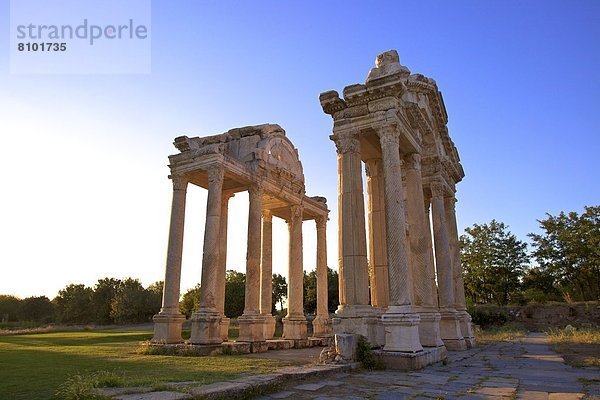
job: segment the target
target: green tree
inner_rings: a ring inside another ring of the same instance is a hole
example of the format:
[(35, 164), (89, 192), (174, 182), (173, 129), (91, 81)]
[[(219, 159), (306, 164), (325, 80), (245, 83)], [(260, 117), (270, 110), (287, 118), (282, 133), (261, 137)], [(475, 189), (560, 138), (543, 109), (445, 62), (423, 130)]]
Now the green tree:
[(58, 296), (52, 301), (55, 305), (57, 318), (58, 322), (80, 324), (88, 323), (94, 320), (94, 315), (92, 307), (91, 298), (93, 292), (92, 289), (82, 284), (71, 284), (59, 291)]
[(560, 292), (555, 285), (555, 278), (545, 269), (537, 266), (527, 270), (522, 279), (522, 286), (524, 297), (526, 301), (534, 301), (542, 303), (548, 301), (561, 301), (561, 296)]
[(13, 321), (17, 321), (18, 317), (18, 312), (21, 300), (15, 296), (9, 295), (0, 295), (0, 321), (4, 322)]
[(541, 271), (553, 277), (554, 283), (560, 286), (561, 290), (575, 300), (587, 301), (600, 299), (600, 206), (585, 207), (585, 212), (580, 215), (576, 212), (562, 213), (556, 216), (547, 213), (547, 218), (543, 220), (538, 220), (543, 233), (539, 234), (530, 233), (529, 237), (533, 240), (533, 255), (539, 264)]
[(491, 222), (479, 225), (475, 223), (472, 227), (464, 229), (466, 233), (460, 237), (461, 257), (464, 274), (465, 290), (467, 295), (472, 299), (473, 303), (495, 303), (502, 305), (519, 300), (520, 292), (520, 280), (527, 267), (529, 259), (526, 251), (527, 245), (510, 232), (504, 223), (493, 220)]
[(313, 314), (316, 312), (317, 302), (317, 280), (316, 269), (308, 273), (304, 270), (303, 277), (303, 288), (304, 312), (309, 314)]
[(95, 315), (94, 320), (96, 323), (103, 324), (108, 324), (113, 322), (111, 315), (112, 299), (116, 296), (118, 288), (121, 283), (121, 280), (113, 278), (105, 278), (98, 280), (94, 288), (91, 298), (92, 307)]
[(193, 312), (197, 311), (199, 309), (200, 301), (200, 295), (201, 287), (198, 283), (194, 288), (188, 289), (181, 299), (180, 304), (180, 312), (188, 318), (190, 318)]
[(31, 321), (48, 323), (54, 321), (54, 307), (50, 300), (45, 296), (40, 296), (38, 297), (30, 297), (23, 299), (20, 303), (19, 311), (18, 313), (20, 321)]
[(234, 270), (228, 270), (226, 274), (225, 291), (225, 316), (232, 318), (237, 317), (243, 314), (245, 302), (245, 284), (246, 278), (245, 274)]
[(164, 281), (158, 281), (149, 285), (146, 289), (146, 304), (147, 314), (151, 317), (159, 312), (162, 305), (162, 300), (164, 285)]
[(328, 267), (328, 311), (331, 313), (335, 312), (339, 305), (339, 279), (338, 272)]
[(117, 323), (132, 323), (143, 322), (148, 321), (152, 314), (148, 311), (146, 295), (146, 291), (138, 279), (127, 278), (120, 283), (117, 292), (111, 303), (111, 319)]
[(275, 312), (276, 310), (276, 305), (278, 302), (280, 306), (280, 310), (283, 310), (283, 302), (285, 298), (286, 300), (287, 294), (287, 285), (286, 278), (279, 274), (272, 274), (272, 311)]

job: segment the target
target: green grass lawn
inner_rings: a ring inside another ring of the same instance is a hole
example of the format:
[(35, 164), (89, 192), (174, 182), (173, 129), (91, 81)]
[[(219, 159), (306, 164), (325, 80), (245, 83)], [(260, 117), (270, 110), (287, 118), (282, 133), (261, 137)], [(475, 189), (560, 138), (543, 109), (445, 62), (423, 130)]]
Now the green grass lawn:
[(196, 381), (207, 383), (233, 378), (242, 373), (252, 372), (257, 373), (270, 371), (282, 364), (272, 360), (244, 358), (240, 356), (184, 357), (145, 355), (138, 354), (139, 342), (150, 339), (153, 333), (146, 331), (129, 331), (108, 330), (104, 331), (60, 332), (24, 335), (0, 336), (0, 399), (45, 399), (52, 398), (58, 387), (70, 377), (79, 374), (85, 375), (100, 371), (110, 371), (122, 376), (127, 386), (150, 385), (171, 381)]

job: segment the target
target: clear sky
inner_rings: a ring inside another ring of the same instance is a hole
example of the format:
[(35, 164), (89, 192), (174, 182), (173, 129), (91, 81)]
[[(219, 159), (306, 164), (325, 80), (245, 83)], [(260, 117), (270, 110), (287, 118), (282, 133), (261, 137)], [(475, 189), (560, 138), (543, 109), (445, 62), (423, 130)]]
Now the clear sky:
[[(152, 1), (151, 74), (19, 75), (9, 74), (8, 37), (0, 41), (0, 293), (23, 296), (44, 295), (52, 297), (69, 282), (91, 285), (104, 276), (140, 278), (145, 285), (163, 279), (171, 196), (167, 155), (177, 152), (171, 143), (176, 135), (200, 136), (224, 132), (233, 127), (278, 122), (300, 152), (309, 195), (323, 195), (329, 199), (328, 266), (337, 267), (336, 153), (329, 137), (333, 122), (319, 107), (318, 93), (356, 83), (363, 83), (377, 53), (396, 48), (403, 66), (436, 79), (448, 109), (450, 134), (459, 151), (467, 177), (458, 185), (458, 229), (495, 219), (505, 222), (520, 239), (539, 229), (536, 221), (547, 212), (576, 211), (600, 203), (600, 125), (600, 1), (430, 1)], [(182, 290), (199, 283), (206, 200), (204, 189), (188, 190)], [(237, 194), (231, 204), (228, 268), (245, 269), (247, 196)], [(287, 274), (287, 229), (279, 220), (275, 225), (274, 272)], [(316, 248), (314, 223), (305, 223), (305, 270), (314, 269)], [(7, 35), (9, 20), (9, 0), (0, 0), (0, 33)]]

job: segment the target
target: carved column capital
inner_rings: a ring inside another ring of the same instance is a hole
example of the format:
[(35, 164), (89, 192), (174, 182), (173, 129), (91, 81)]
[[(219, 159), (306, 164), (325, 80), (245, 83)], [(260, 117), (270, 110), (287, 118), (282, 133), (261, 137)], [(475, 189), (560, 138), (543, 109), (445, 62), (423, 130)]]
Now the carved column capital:
[(303, 207), (300, 205), (291, 205), (290, 208), (290, 216), (288, 220), (285, 221), (289, 223), (291, 224), (296, 223), (297, 223), (302, 221)]
[(271, 210), (263, 209), (261, 213), (262, 213), (262, 217), (263, 221), (268, 222), (272, 222), (272, 217), (273, 215)]
[(404, 158), (405, 164), (407, 169), (416, 170), (421, 170), (421, 158), (420, 154), (416, 153), (409, 153), (411, 154), (407, 154)]
[(254, 198), (263, 196), (262, 195), (264, 190), (262, 186), (263, 185), (261, 185), (257, 183), (253, 183), (248, 187), (249, 197), (254, 197)]
[(444, 197), (445, 195), (444, 185), (438, 182), (432, 182), (430, 186), (432, 198), (439, 197)]
[(187, 190), (188, 180), (186, 177), (178, 175), (173, 175), (175, 176), (169, 176), (172, 181), (173, 186), (173, 190), (180, 190), (185, 191)]
[(328, 218), (327, 216), (319, 216), (315, 218), (315, 221), (317, 229), (325, 229), (327, 224)]
[(382, 176), (383, 172), (383, 168), (382, 159), (380, 158), (375, 158), (367, 160), (366, 160), (365, 164), (365, 168), (366, 176), (369, 177), (373, 177)]
[(392, 125), (385, 125), (377, 129), (379, 135), (380, 143), (382, 147), (390, 145), (394, 145), (399, 146), (399, 137), (400, 135), (398, 130)]
[(208, 181), (209, 185), (214, 183), (220, 185), (222, 185), (224, 178), (224, 169), (221, 167), (214, 167), (207, 170), (208, 177)]
[(337, 136), (335, 140), (336, 149), (338, 154), (351, 153), (360, 153), (360, 142), (357, 135), (347, 135), (345, 136)]

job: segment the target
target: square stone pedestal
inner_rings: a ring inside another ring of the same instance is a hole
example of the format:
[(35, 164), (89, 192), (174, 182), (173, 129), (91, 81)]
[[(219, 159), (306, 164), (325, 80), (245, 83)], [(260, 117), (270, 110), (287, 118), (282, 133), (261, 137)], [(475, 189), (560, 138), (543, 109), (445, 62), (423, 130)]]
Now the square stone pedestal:
[(185, 321), (185, 316), (181, 314), (159, 314), (154, 315), (153, 319), (154, 323), (154, 334), (152, 342), (156, 343), (171, 344), (182, 343), (183, 341), (181, 334), (182, 330), (182, 325)]
[(438, 347), (436, 348), (424, 348), (424, 350), (416, 353), (392, 352), (381, 350), (373, 350), (373, 356), (387, 368), (397, 370), (413, 370), (420, 369), (428, 365), (445, 360), (447, 357), (447, 350), (443, 347)]
[(238, 318), (239, 330), (239, 336), (237, 341), (246, 342), (265, 342), (264, 329), (264, 318), (258, 314), (256, 315), (243, 315)]
[(441, 315), (436, 311), (432, 312), (428, 310), (419, 310), (418, 313), (420, 317), (419, 327), (418, 325), (420, 344), (425, 347), (440, 347), (444, 345), (444, 343), (441, 338), (440, 325)]
[(332, 322), (328, 317), (316, 316), (312, 322), (313, 330), (313, 337), (331, 337), (333, 334)]
[(376, 346), (383, 346), (385, 343), (385, 333), (381, 318), (384, 311), (381, 309), (369, 306), (359, 305), (351, 305), (338, 308), (332, 321), (333, 334), (356, 334), (364, 336), (371, 345)]
[(304, 340), (308, 338), (307, 329), (307, 322), (304, 316), (300, 317), (286, 317), (282, 319), (283, 325), (283, 333), (282, 337), (285, 339), (298, 340)]
[(460, 310), (456, 312), (458, 312), (458, 316), (460, 328), (462, 335), (465, 340), (467, 347), (470, 348), (474, 347), (476, 344), (476, 342), (472, 327), (472, 319), (466, 310)]
[(464, 337), (462, 336), (458, 314), (455, 310), (440, 310), (441, 317), (440, 324), (440, 331), (442, 340), (446, 348), (451, 351), (459, 351), (466, 350), (467, 346)]
[(390, 306), (388, 310), (381, 317), (383, 325), (385, 329), (385, 343), (383, 350), (387, 352), (394, 352), (413, 353), (422, 352), (423, 348), (420, 343), (419, 336), (419, 323), (420, 319), (419, 315), (413, 312), (409, 312), (402, 306)]
[(264, 319), (264, 323), (263, 327), (264, 331), (264, 338), (267, 340), (272, 339), (274, 336), (276, 324), (276, 320), (274, 316), (269, 314), (264, 315), (260, 314)]
[(200, 311), (193, 314), (191, 318), (192, 323), (191, 326), (191, 336), (189, 342), (193, 344), (218, 344), (223, 342), (220, 324), (221, 317), (218, 313), (208, 312), (202, 312)]
[(225, 317), (221, 315), (220, 327), (220, 331), (221, 339), (224, 341), (228, 341), (229, 331), (230, 322), (230, 318)]

